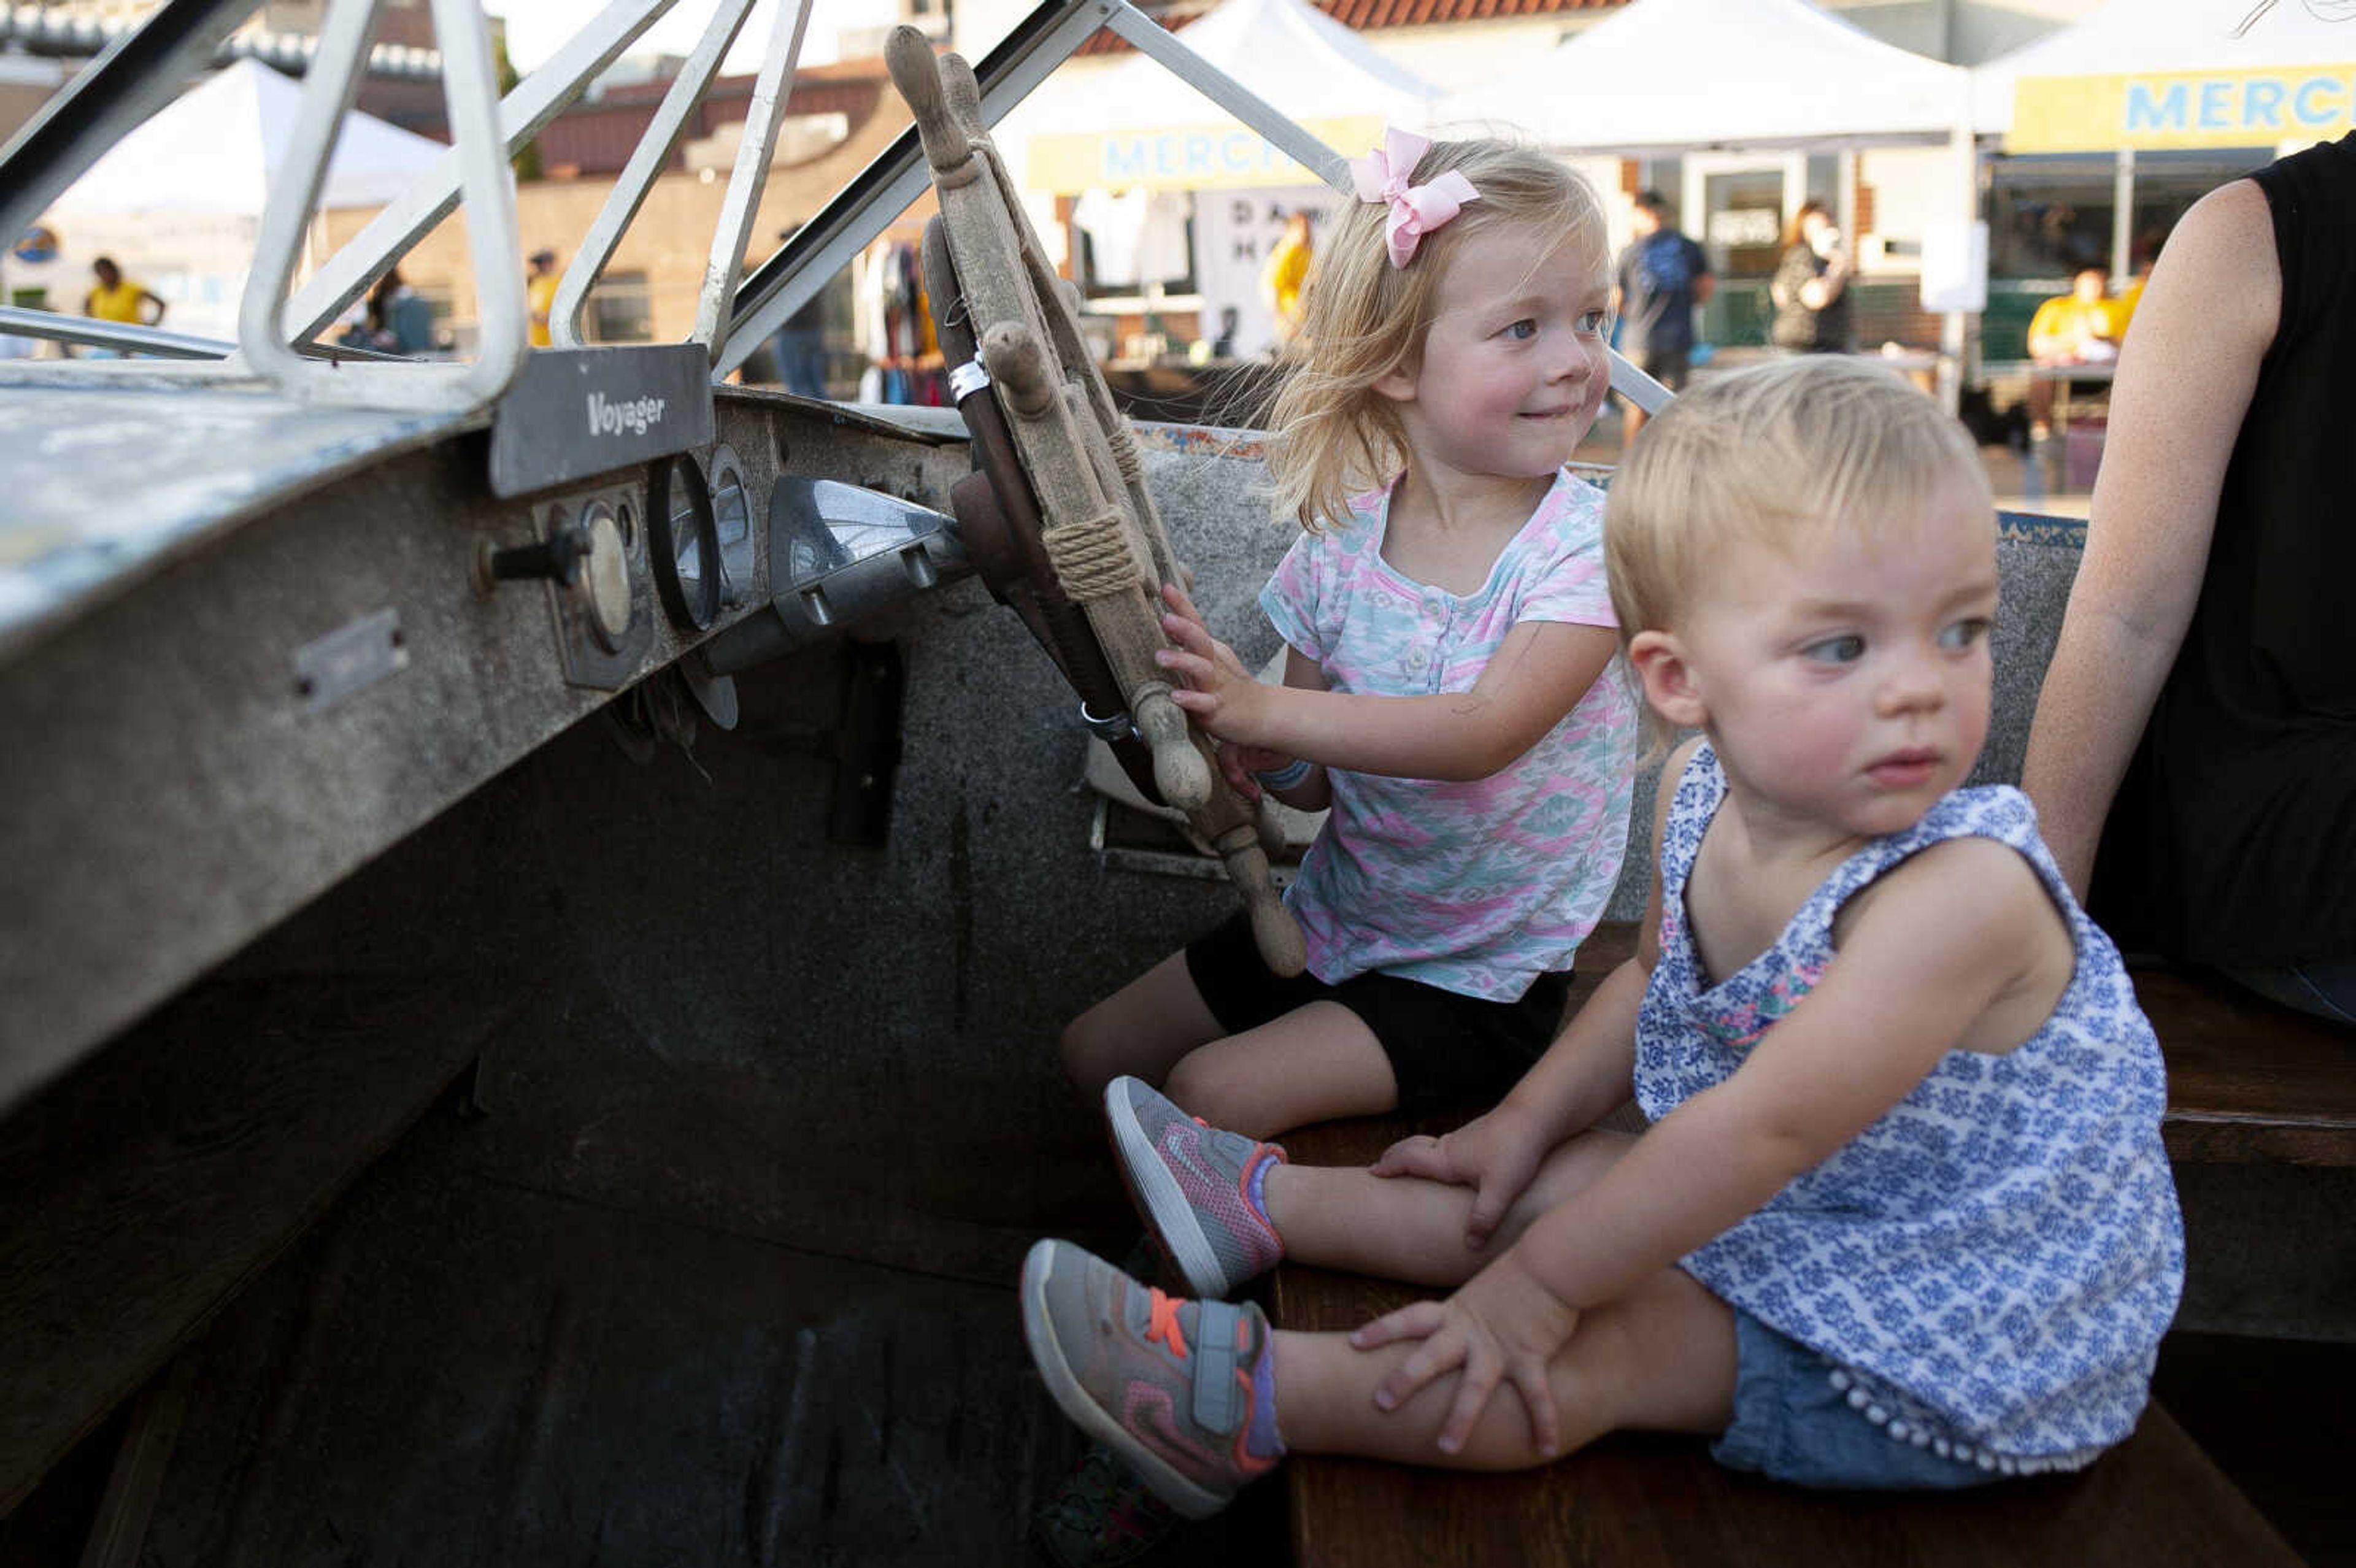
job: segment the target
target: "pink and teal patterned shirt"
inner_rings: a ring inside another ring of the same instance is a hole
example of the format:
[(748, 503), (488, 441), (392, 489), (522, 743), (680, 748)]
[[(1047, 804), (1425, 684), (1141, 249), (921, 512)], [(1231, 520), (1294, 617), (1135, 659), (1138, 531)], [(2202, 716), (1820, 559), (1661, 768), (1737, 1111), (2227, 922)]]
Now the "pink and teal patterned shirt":
[[(1565, 968), (1603, 910), (1617, 879), (1627, 834), (1637, 733), (1633, 690), (1617, 657), (1574, 709), (1522, 756), (1494, 775), (1472, 782), (1417, 781), (1333, 769), (1331, 814), (1285, 897), (1307, 936), (1309, 970), (1329, 984), (1376, 969), (1483, 999), (1516, 1000), (1539, 973)], [(1391, 491), (1354, 497), (1349, 518), (1297, 539), (1261, 593), (1262, 607), (1286, 643), (1320, 665), (1333, 690), (1398, 696), (1470, 691), (1502, 639), (1522, 620), (1616, 627), (1604, 581), (1601, 491), (1564, 472), (1501, 554), (1480, 591), (1464, 597), (1405, 578), (1381, 557)]]

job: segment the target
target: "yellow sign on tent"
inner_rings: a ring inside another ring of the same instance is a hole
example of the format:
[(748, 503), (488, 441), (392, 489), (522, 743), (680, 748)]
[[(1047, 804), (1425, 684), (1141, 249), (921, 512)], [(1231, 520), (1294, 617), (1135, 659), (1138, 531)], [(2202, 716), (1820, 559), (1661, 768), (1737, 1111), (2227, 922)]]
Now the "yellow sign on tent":
[[(1320, 178), (1250, 129), (1231, 121), (1194, 125), (1037, 134), (1029, 141), (1024, 182), (1033, 189), (1066, 193), (1093, 189), (1194, 189), (1316, 185)], [(1378, 143), (1384, 125), (1378, 115), (1303, 120), (1301, 128), (1335, 149), (1362, 149)]]
[(2347, 63), (2226, 71), (2156, 72), (2111, 75), (2024, 77), (2016, 82), (2013, 123), (2006, 138), (2007, 151), (2020, 153), (2273, 145), (2286, 141), (2335, 138), (2356, 126), (2356, 57)]

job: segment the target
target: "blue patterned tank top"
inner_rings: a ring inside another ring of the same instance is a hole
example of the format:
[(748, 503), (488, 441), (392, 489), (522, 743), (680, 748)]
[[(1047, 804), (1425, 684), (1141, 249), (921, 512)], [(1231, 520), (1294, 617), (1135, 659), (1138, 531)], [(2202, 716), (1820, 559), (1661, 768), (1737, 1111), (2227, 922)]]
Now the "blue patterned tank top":
[(1681, 1262), (1712, 1293), (1826, 1358), (1826, 1377), (1888, 1435), (2004, 1473), (2076, 1467), (2129, 1435), (2145, 1403), (2158, 1346), (2179, 1299), (2184, 1261), (2181, 1222), (2160, 1131), (2166, 1085), (2162, 1058), (2113, 944), (2079, 909), (2038, 836), (2029, 801), (2007, 785), (1957, 789), (1910, 829), (1869, 841), (1814, 891), (1771, 947), (1716, 986), (1704, 976), (1686, 918), (1685, 888), (1702, 836), (1725, 796), (1726, 777), (1706, 742), (1678, 781), (1661, 843), (1661, 954), (1639, 1013), (1636, 1097), (1652, 1121), (1732, 1074), (1774, 1021), (1798, 1005), (1834, 959), (1833, 921), (1847, 900), (1913, 853), (1951, 837), (1987, 837), (2011, 846), (2032, 864), (2070, 925), (2078, 960), (2070, 986), (2040, 1031), (2006, 1056), (1951, 1050), (1915, 1088), (1839, 1151), (1794, 1180), (1761, 1209)]

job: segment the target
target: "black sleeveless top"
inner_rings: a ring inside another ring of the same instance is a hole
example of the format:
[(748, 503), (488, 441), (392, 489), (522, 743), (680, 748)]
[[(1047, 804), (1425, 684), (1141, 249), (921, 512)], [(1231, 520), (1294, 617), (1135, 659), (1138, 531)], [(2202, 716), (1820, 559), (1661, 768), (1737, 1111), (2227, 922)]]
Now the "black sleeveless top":
[(2225, 475), (2202, 590), (2180, 652), (2165, 683), (2102, 838), (2089, 908), (2126, 945), (2217, 965), (2268, 965), (2356, 956), (2356, 133), (2279, 161), (2252, 176), (2270, 202), (2282, 278), (2281, 315)]

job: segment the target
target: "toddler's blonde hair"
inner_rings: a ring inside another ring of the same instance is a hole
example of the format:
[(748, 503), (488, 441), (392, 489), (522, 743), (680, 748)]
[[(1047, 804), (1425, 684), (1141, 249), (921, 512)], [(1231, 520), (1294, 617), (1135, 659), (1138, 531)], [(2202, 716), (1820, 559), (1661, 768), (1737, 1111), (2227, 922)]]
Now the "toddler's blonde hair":
[(1960, 483), (1976, 488), (1993, 519), (1993, 497), (1970, 435), (1930, 398), (1886, 368), (1837, 356), (1807, 356), (1777, 361), (1705, 380), (1649, 420), (1608, 486), (1605, 527), (1607, 575), (1623, 643), (1640, 631), (1672, 627), (1711, 558), (1736, 542), (1770, 542), (1804, 549), (1841, 530), (1868, 535), (1914, 528), (1925, 515), (1924, 498), (1940, 486)]
[(1421, 185), (1451, 169), (1463, 172), (1480, 194), (1447, 224), (1425, 237), (1406, 268), (1392, 267), (1385, 245), (1386, 205), (1350, 199), (1318, 247), (1305, 285), (1303, 326), (1284, 353), (1284, 381), (1268, 419), (1274, 515), (1313, 530), (1345, 514), (1349, 496), (1389, 482), (1407, 461), (1405, 432), (1392, 401), (1374, 389), (1387, 373), (1417, 363), (1453, 254), (1477, 234), (1515, 224), (1555, 233), (1590, 257), (1598, 273), (1609, 269), (1604, 215), (1593, 187), (1576, 171), (1539, 150), (1492, 137), (1435, 143), (1417, 165), (1411, 180)]

